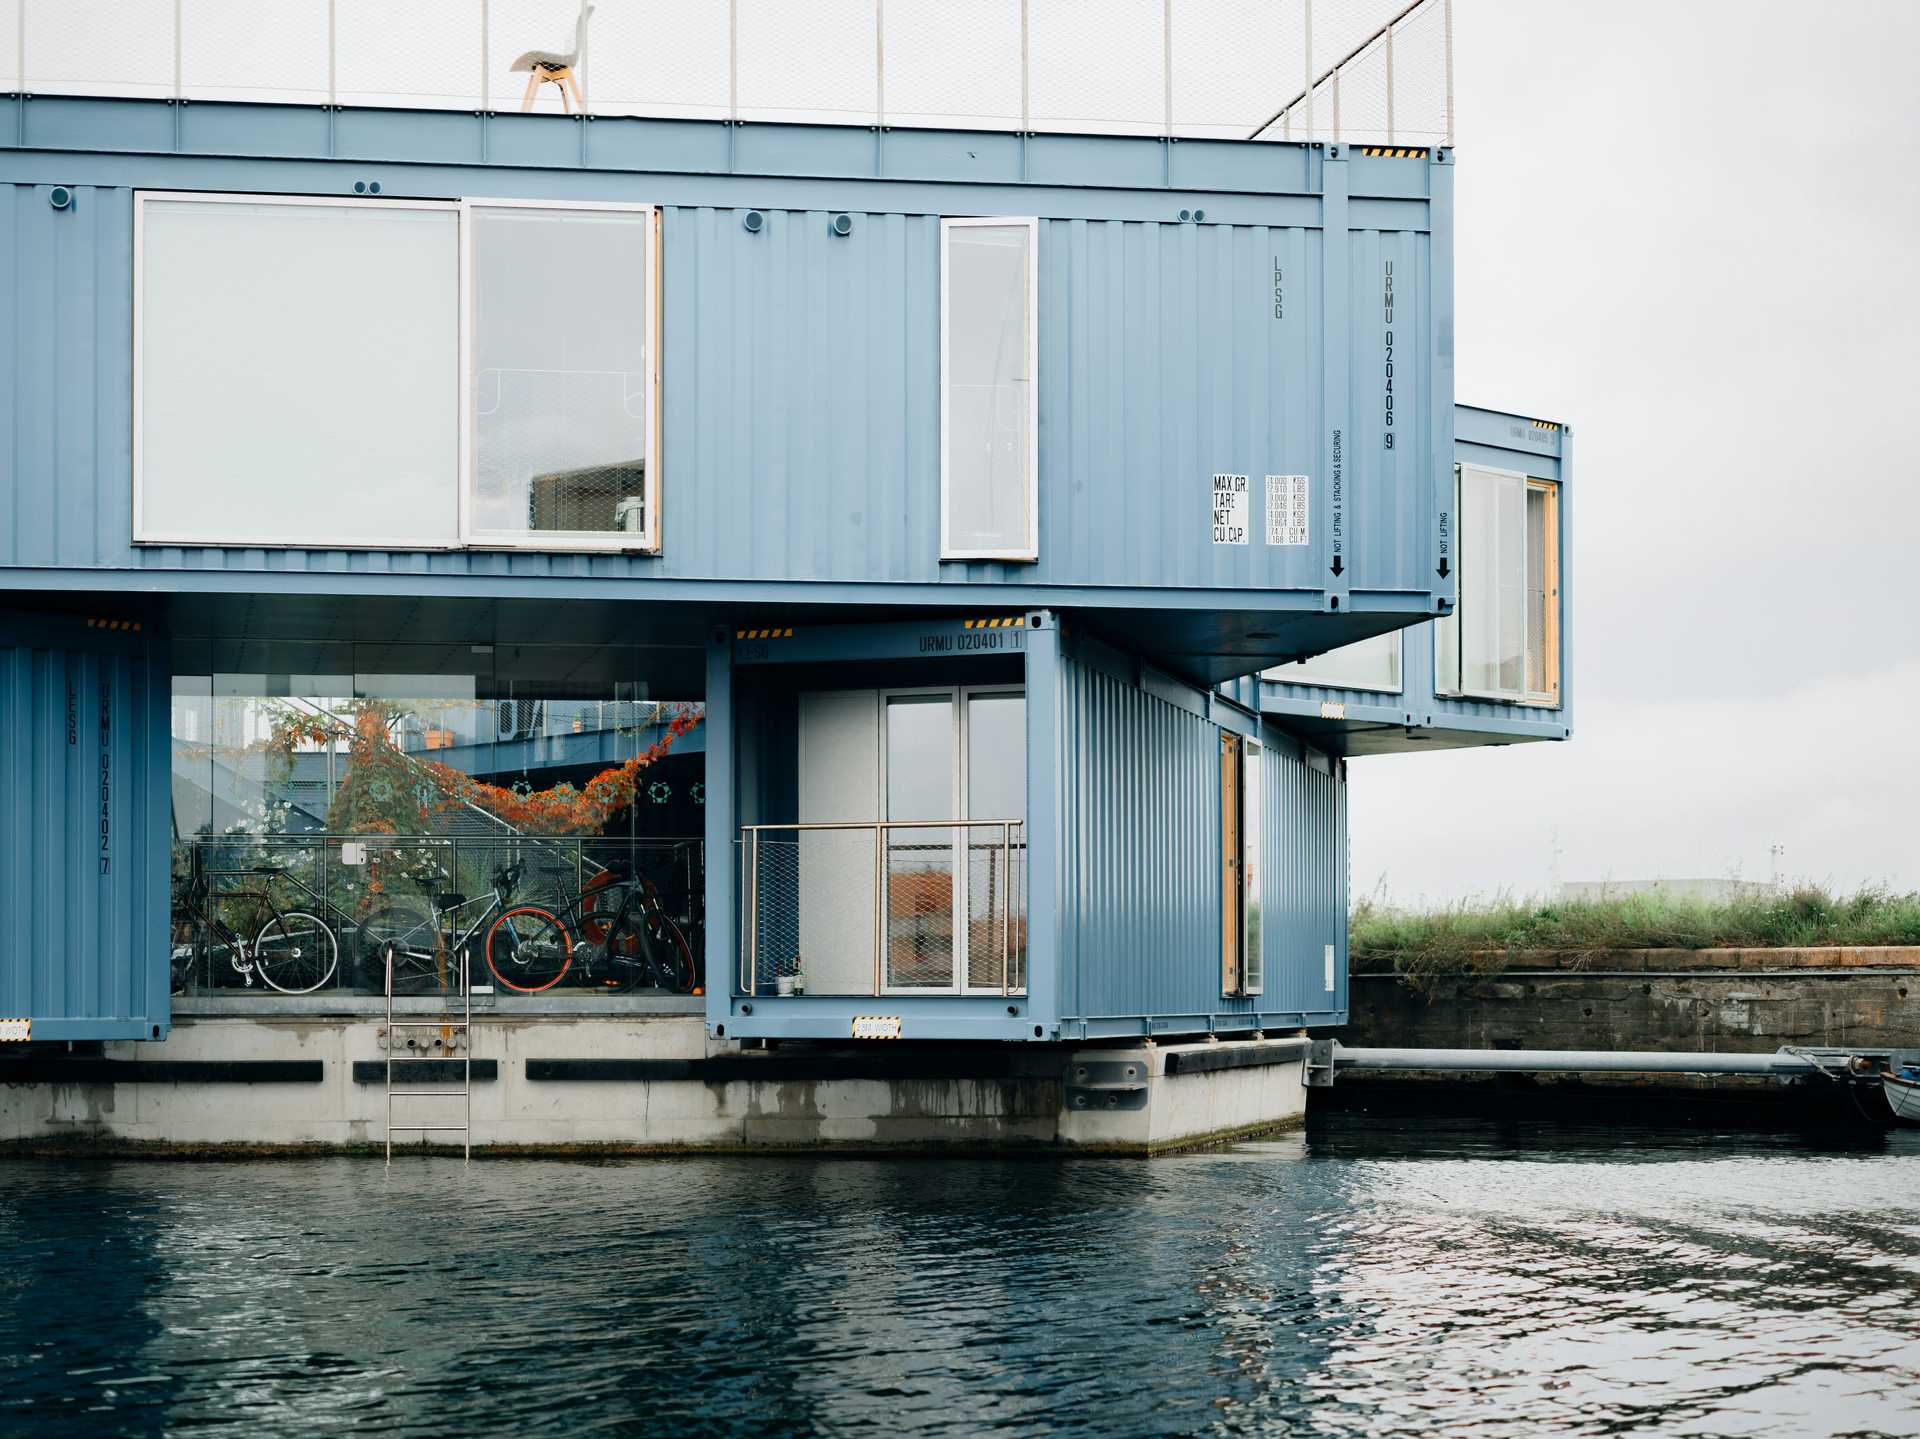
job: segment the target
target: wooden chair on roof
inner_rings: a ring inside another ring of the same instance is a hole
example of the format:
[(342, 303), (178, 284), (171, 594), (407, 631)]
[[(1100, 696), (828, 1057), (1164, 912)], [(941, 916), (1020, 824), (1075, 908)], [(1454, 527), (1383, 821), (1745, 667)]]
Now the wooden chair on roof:
[(527, 71), (529, 76), (521, 108), (523, 112), (531, 110), (535, 104), (538, 88), (543, 84), (553, 84), (559, 87), (564, 112), (571, 113), (575, 103), (585, 110), (574, 74), (574, 68), (585, 47), (587, 27), (594, 7), (583, 3), (577, 22), (572, 52), (565, 53), (537, 50), (526, 52), (514, 60), (510, 68), (514, 72)]

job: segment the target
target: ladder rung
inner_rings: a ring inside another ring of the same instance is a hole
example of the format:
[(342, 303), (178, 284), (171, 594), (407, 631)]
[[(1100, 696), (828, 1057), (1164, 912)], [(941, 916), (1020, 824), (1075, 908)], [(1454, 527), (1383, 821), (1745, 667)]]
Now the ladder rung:
[(414, 1132), (466, 1132), (469, 1127), (465, 1125), (419, 1125), (387, 1125), (387, 1133)]
[(469, 1091), (463, 1090), (388, 1089), (388, 1097), (440, 1097), (453, 1098), (466, 1096)]
[(388, 1027), (394, 1029), (411, 1029), (424, 1028), (431, 1029), (448, 1028), (463, 1029), (469, 1027), (465, 1020), (448, 1019), (437, 1021), (393, 1022)]
[(469, 1062), (465, 1055), (429, 1055), (396, 1054), (387, 1056), (385, 1062), (392, 1063), (442, 1061), (461, 1063)]

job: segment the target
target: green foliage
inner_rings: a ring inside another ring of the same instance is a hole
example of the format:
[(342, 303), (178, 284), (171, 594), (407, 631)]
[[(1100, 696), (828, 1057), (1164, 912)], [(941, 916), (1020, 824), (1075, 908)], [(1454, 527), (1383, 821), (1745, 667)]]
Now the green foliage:
[(1425, 990), (1437, 979), (1497, 974), (1526, 953), (1586, 958), (1612, 951), (1661, 948), (1767, 948), (1833, 945), (1920, 945), (1920, 893), (1899, 894), (1873, 885), (1846, 896), (1807, 883), (1791, 889), (1714, 902), (1649, 893), (1588, 900), (1546, 901), (1502, 897), (1422, 911), (1399, 909), (1367, 897), (1359, 901), (1350, 917), (1350, 962), (1355, 970), (1398, 972), (1413, 988)]

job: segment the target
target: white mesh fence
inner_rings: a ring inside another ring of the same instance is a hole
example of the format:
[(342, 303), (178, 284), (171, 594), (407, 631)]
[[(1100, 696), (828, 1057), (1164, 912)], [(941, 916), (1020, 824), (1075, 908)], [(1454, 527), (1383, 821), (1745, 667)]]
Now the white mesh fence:
[(783, 121), (1304, 140), (1423, 146), (1452, 142), (1451, 0), (981, 0), (672, 0), (591, 0), (545, 0), (0, 0), (0, 86), (11, 92), (446, 109)]

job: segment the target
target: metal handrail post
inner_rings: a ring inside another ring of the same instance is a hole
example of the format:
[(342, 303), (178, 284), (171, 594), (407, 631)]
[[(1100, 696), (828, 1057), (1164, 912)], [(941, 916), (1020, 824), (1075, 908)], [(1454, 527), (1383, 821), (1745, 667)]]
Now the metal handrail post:
[(887, 881), (884, 851), (886, 825), (877, 822), (874, 826), (875, 845), (874, 962), (873, 996), (878, 997), (883, 992), (884, 958), (884, 935), (883, 914)]
[(471, 1156), (471, 1112), (472, 1078), (471, 1073), (473, 1038), (471, 1023), (470, 944), (462, 944), (460, 954), (461, 981), (464, 1000), (464, 1019), (462, 1029), (464, 1067), (465, 1123), (463, 1132), (464, 1150), (464, 1162), (470, 1164)]
[(749, 853), (749, 896), (747, 920), (749, 935), (748, 953), (749, 965), (747, 977), (743, 989), (750, 996), (757, 994), (758, 888), (759, 835), (757, 828), (752, 835)]
[(1012, 890), (1011, 847), (1010, 837), (1012, 825), (1008, 822), (1002, 825), (1002, 950), (1003, 998), (1011, 992), (1010, 967), (1012, 949), (1011, 938), (1011, 894)]
[(385, 988), (387, 1014), (386, 1037), (386, 1085), (385, 1162), (390, 1168), (391, 1158), (391, 1110), (393, 1094), (393, 1054), (394, 1032), (393, 983), (392, 967), (393, 946), (390, 940), (384, 949)]

